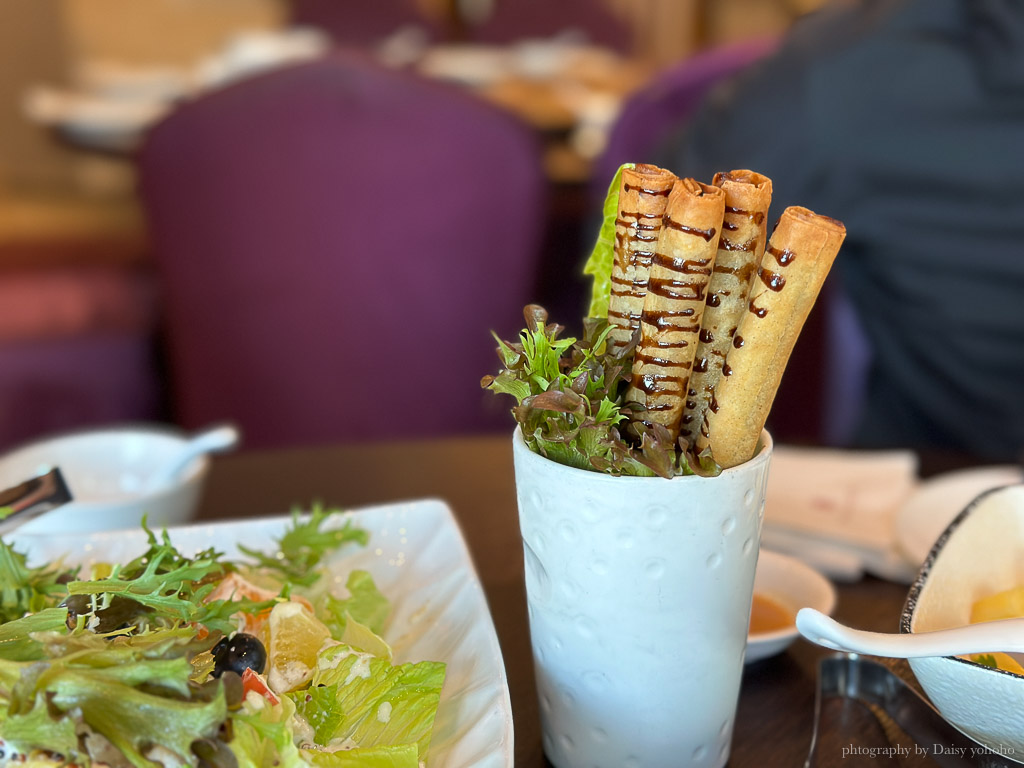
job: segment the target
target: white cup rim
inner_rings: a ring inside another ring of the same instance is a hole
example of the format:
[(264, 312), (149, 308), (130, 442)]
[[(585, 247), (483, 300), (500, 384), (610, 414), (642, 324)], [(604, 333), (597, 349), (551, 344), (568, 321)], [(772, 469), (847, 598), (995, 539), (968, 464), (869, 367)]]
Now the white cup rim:
[(583, 473), (589, 477), (602, 478), (606, 481), (618, 484), (627, 483), (650, 483), (654, 482), (667, 483), (713, 481), (718, 477), (726, 476), (756, 470), (769, 461), (773, 448), (773, 439), (766, 429), (762, 430), (757, 453), (747, 462), (725, 469), (718, 476), (708, 477), (697, 475), (681, 475), (670, 478), (626, 475), (616, 476), (594, 470), (582, 469), (557, 462), (531, 450), (527, 445), (520, 426), (517, 425), (513, 433), (513, 449), (516, 456), (523, 462), (545, 462), (562, 468), (566, 473)]

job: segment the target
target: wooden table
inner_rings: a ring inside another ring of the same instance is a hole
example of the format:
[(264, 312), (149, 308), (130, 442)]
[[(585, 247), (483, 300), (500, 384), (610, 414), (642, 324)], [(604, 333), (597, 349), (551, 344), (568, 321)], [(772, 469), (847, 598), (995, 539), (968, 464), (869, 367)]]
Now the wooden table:
[(652, 61), (623, 55), (609, 49), (587, 45), (572, 46), (553, 42), (536, 41), (527, 45), (442, 44), (427, 49), (414, 66), (421, 75), (462, 84), (481, 98), (514, 115), (533, 129), (542, 144), (545, 170), (550, 180), (557, 184), (585, 184), (590, 181), (591, 163), (601, 153), (606, 135), (626, 100), (649, 82), (658, 69)]
[[(543, 753), (526, 611), (523, 566), (509, 436), (359, 446), (337, 446), (269, 452), (242, 453), (216, 458), (199, 514), (205, 520), (276, 514), (316, 501), (353, 508), (400, 500), (432, 497), (445, 499), (458, 517), (488, 598), (506, 664), (515, 723), (515, 766), (547, 766)], [(745, 672), (729, 766), (798, 766), (807, 758), (812, 732), (817, 662), (826, 652), (799, 639), (785, 654), (750, 665)], [(864, 629), (895, 632), (907, 587), (869, 578), (840, 586), (836, 618)], [(855, 766), (837, 750), (835, 755), (820, 755), (819, 765)]]

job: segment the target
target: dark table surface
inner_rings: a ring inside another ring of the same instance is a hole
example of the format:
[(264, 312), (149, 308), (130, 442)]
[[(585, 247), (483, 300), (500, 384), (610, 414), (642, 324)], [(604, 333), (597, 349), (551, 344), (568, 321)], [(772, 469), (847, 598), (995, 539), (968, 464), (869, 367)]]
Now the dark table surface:
[[(391, 443), (365, 446), (331, 446), (263, 452), (244, 452), (216, 458), (201, 505), (199, 519), (210, 520), (277, 514), (318, 501), (351, 509), (404, 499), (441, 498), (453, 509), (469, 545), (490, 606), (507, 669), (515, 727), (515, 766), (545, 766), (527, 622), (521, 542), (518, 525), (510, 436)], [(817, 664), (827, 652), (799, 638), (784, 654), (749, 665), (745, 671), (729, 766), (799, 766), (807, 759), (813, 728)], [(868, 577), (855, 583), (837, 585), (839, 598), (834, 617), (857, 628), (890, 632), (896, 631), (907, 587)], [(816, 765), (856, 766), (837, 744), (831, 752), (819, 753)]]

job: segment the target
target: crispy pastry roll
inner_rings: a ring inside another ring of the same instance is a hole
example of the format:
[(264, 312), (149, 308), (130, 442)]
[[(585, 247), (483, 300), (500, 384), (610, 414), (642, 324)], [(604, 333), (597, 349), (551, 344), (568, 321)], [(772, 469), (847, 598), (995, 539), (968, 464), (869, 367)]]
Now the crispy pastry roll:
[(747, 311), (739, 325), (726, 358), (721, 378), (707, 412), (707, 432), (698, 436), (697, 449), (709, 447), (713, 457), (721, 467), (728, 468), (749, 460), (753, 455), (790, 355), (802, 327), (817, 297), (846, 233), (842, 223), (800, 207), (790, 207), (785, 210), (776, 226), (751, 288)]
[(641, 421), (662, 424), (676, 439), (706, 300), (706, 295), (721, 232), (725, 207), (725, 194), (722, 189), (687, 178), (678, 180), (670, 193), (662, 228), (652, 262), (641, 319), (641, 338), (634, 357), (631, 384), (624, 399), (647, 407)]
[(673, 173), (653, 165), (639, 164), (632, 169), (623, 169), (620, 186), (618, 215), (616, 220), (615, 237), (608, 319), (612, 327), (608, 338), (612, 351), (617, 351), (628, 345), (639, 325), (648, 283), (648, 276), (669, 194), (677, 177)]
[(752, 279), (762, 257), (767, 239), (767, 215), (772, 195), (772, 184), (769, 178), (747, 169), (716, 174), (712, 184), (725, 192), (725, 216), (710, 283), (684, 409), (680, 424), (680, 435), (693, 445), (701, 429), (715, 387), (720, 379), (724, 360), (740, 321), (747, 310), (748, 295)]

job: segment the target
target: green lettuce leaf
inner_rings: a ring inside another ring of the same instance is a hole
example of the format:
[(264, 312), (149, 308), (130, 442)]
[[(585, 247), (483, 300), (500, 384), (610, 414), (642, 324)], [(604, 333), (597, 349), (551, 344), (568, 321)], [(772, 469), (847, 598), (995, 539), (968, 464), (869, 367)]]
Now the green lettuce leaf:
[(318, 611), (331, 631), (333, 639), (341, 640), (345, 632), (346, 616), (367, 627), (375, 634), (381, 634), (391, 611), (390, 601), (380, 592), (369, 572), (359, 569), (351, 571), (346, 580), (346, 588), (349, 594), (348, 598), (337, 598), (329, 594), (324, 595), (322, 609)]
[(302, 758), (294, 741), (290, 725), (295, 712), (295, 705), (287, 696), (275, 705), (265, 704), (255, 708), (247, 704), (232, 716), (233, 737), (228, 746), (236, 758), (239, 768), (307, 768), (308, 764)]
[(319, 768), (419, 768), (420, 763), (415, 743), (400, 745), (359, 748), (330, 752), (310, 750), (303, 750), (306, 759)]
[(358, 650), (390, 661), (392, 657), (392, 650), (386, 641), (368, 627), (355, 620), (351, 615), (346, 612), (346, 620), (345, 629), (340, 639), (342, 643)]
[(43, 646), (32, 637), (32, 633), (51, 631), (66, 628), (68, 612), (66, 608), (52, 607), (0, 625), (0, 659), (15, 661), (26, 661), (44, 658)]
[(426, 754), (445, 676), (445, 664), (437, 662), (410, 663), (394, 666), (386, 659), (359, 652), (346, 645), (336, 645), (321, 652), (311, 686), (308, 690), (289, 694), (295, 702), (298, 711), (314, 728), (317, 744), (325, 745), (332, 741), (350, 739), (357, 745), (369, 744), (383, 746), (415, 744), (421, 761)]
[(155, 765), (140, 752), (146, 745), (159, 744), (186, 761), (191, 761), (190, 745), (195, 738), (214, 735), (227, 714), (223, 690), (220, 686), (215, 698), (208, 702), (181, 701), (151, 694), (123, 684), (108, 684), (96, 675), (76, 672), (63, 675), (50, 686), (53, 705), (65, 711), (79, 708), (86, 723), (120, 749), (129, 761), (138, 768), (151, 768)]
[(594, 277), (591, 302), (588, 312), (588, 317), (599, 318), (607, 317), (611, 286), (611, 277), (614, 255), (615, 225), (618, 215), (618, 205), (622, 171), (627, 168), (633, 168), (636, 164), (628, 163), (619, 167), (610, 184), (603, 208), (602, 224), (594, 247), (584, 267), (583, 272)]
[(267, 554), (239, 545), (239, 550), (255, 560), (260, 567), (279, 573), (283, 580), (302, 586), (311, 586), (319, 577), (317, 569), (325, 555), (346, 543), (353, 542), (365, 546), (369, 537), (368, 532), (353, 525), (351, 520), (347, 520), (341, 527), (324, 529), (323, 525), (339, 511), (325, 508), (319, 504), (314, 506), (308, 519), (302, 520), (298, 511), (293, 511), (291, 527), (277, 542), (277, 551)]
[(35, 568), (28, 567), (26, 556), (0, 539), (0, 623), (7, 622), (20, 618), (26, 614), (40, 611), (47, 607), (54, 607), (66, 594), (66, 588), (58, 579), (67, 572), (58, 565), (47, 565)]
[(17, 746), (23, 754), (35, 749), (42, 749), (69, 757), (77, 754), (79, 750), (75, 723), (68, 717), (55, 718), (48, 712), (44, 693), (39, 693), (36, 698), (34, 705), (26, 714), (12, 714), (2, 721), (3, 738), (6, 742)]
[[(69, 738), (79, 721), (107, 739), (135, 768), (154, 768), (157, 764), (143, 755), (150, 745), (157, 744), (173, 753), (183, 762), (192, 762), (191, 744), (196, 738), (214, 736), (227, 716), (223, 686), (216, 684), (209, 700), (192, 700), (182, 697), (189, 694), (188, 677), (191, 666), (185, 658), (131, 660), (132, 648), (119, 651), (87, 651), (50, 662), (21, 663), (19, 679), (5, 692), (8, 713), (4, 723), (4, 738), (21, 753), (37, 749), (60, 752), (69, 758), (79, 760), (77, 741)], [(12, 662), (4, 662), (1, 677), (9, 682)]]

